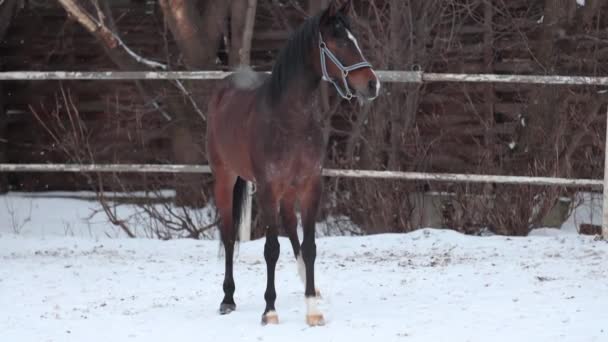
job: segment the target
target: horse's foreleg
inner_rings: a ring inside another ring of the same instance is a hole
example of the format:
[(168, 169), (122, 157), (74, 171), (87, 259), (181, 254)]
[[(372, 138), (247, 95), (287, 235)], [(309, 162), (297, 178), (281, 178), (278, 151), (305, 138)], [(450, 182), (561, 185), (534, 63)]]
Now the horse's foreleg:
[(316, 257), (315, 228), (316, 217), (320, 203), (322, 191), (322, 178), (319, 176), (311, 180), (305, 187), (302, 192), (301, 199), (301, 205), (304, 234), (301, 250), (302, 257), (305, 265), (306, 274), (305, 279), (305, 298), (307, 306), (307, 311), (306, 320), (309, 325), (314, 326), (324, 324), (324, 318), (317, 306), (317, 291), (315, 286), (314, 271), (314, 265)]
[(276, 294), (275, 285), (275, 272), (276, 264), (278, 260), (280, 252), (280, 247), (278, 239), (279, 211), (279, 204), (277, 199), (269, 185), (264, 189), (260, 189), (259, 194), (260, 206), (261, 204), (263, 222), (266, 235), (266, 240), (264, 248), (264, 255), (267, 267), (267, 285), (264, 297), (266, 302), (266, 306), (262, 318), (262, 324), (278, 324), (278, 316), (275, 307)]
[(233, 275), (233, 259), (236, 234), (232, 216), (233, 196), (233, 188), (237, 177), (231, 177), (224, 173), (216, 171), (214, 189), (214, 195), (216, 204), (220, 217), (220, 232), (222, 241), (225, 251), (225, 275), (223, 285), (224, 296), (219, 309), (220, 314), (228, 314), (236, 309), (236, 305), (234, 299), (235, 285)]
[[(297, 271), (303, 285), (306, 285), (306, 267), (302, 256), (300, 244), (297, 231), (297, 218), (295, 210), (295, 192), (291, 193), (287, 193), (281, 201), (280, 210), (282, 223), (287, 234), (293, 249), (294, 255), (296, 259)], [(315, 292), (317, 297), (320, 297), (320, 290), (316, 287)]]

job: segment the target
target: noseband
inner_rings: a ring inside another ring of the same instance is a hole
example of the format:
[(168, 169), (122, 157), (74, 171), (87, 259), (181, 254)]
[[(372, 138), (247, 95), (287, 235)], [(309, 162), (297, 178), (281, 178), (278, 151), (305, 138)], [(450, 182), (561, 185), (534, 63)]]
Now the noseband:
[[(323, 77), (327, 81), (331, 82), (334, 86), (341, 97), (347, 100), (351, 100), (353, 97), (357, 97), (352, 92), (348, 85), (347, 78), (349, 72), (359, 69), (369, 67), (371, 70), (372, 66), (367, 60), (345, 67), (340, 61), (328, 48), (322, 37), (321, 33), (319, 33), (319, 39), (320, 61)], [(332, 61), (341, 72), (342, 80), (345, 90), (342, 90), (336, 81), (330, 77), (327, 71), (326, 56)]]

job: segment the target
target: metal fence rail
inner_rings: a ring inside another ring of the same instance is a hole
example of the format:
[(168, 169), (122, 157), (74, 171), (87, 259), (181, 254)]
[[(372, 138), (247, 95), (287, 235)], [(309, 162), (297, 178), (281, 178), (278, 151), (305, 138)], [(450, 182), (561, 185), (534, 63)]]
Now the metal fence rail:
[[(535, 177), (499, 175), (465, 174), (443, 173), (434, 173), (391, 171), (361, 170), (327, 169), (323, 169), (323, 176), (328, 177), (361, 178), (404, 180), (415, 180), (462, 183), (490, 183), (513, 184), (554, 185), (568, 187), (583, 187), (600, 188), (604, 185), (602, 180), (590, 179), (578, 179), (547, 177)], [(25, 164), (0, 164), (0, 172), (66, 172), (77, 173), (90, 172), (113, 173), (210, 173), (212, 169), (207, 165), (150, 164)]]
[[(376, 72), (381, 81), (392, 83), (411, 83), (444, 82), (509, 83), (557, 85), (585, 85), (608, 86), (608, 77), (576, 76), (542, 75), (517, 75), (495, 74), (467, 74), (445, 73), (427, 73), (420, 71), (398, 71), (380, 70)], [(179, 79), (202, 80), (215, 80), (224, 78), (232, 73), (223, 71), (9, 71), (0, 73), (0, 80), (18, 80), (37, 81), (60, 80), (175, 80)]]

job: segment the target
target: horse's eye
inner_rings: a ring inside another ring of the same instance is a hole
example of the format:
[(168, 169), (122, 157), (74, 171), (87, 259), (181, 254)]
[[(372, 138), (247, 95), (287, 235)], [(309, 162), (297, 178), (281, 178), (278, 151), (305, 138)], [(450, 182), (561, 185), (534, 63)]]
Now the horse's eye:
[(335, 35), (339, 35), (342, 29), (342, 24), (340, 22), (336, 22), (338, 23), (334, 24), (333, 29), (334, 27), (334, 33)]

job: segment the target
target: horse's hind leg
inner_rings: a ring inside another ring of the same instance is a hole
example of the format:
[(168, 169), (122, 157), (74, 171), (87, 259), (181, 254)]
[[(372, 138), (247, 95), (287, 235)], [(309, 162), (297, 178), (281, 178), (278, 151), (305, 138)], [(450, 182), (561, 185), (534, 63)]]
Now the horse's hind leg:
[(236, 237), (236, 228), (234, 225), (232, 214), (233, 206), (233, 190), (236, 180), (236, 176), (222, 170), (214, 170), (215, 175), (214, 194), (216, 204), (220, 217), (220, 230), (221, 238), (225, 251), (225, 275), (223, 285), (224, 296), (219, 309), (220, 314), (228, 314), (236, 309), (236, 305), (234, 299), (235, 285), (233, 275), (233, 264), (234, 248)]
[(307, 309), (306, 321), (310, 326), (324, 325), (324, 319), (322, 314), (317, 307), (317, 291), (315, 287), (314, 270), (314, 265), (316, 257), (315, 228), (316, 217), (320, 203), (322, 191), (322, 180), (320, 175), (312, 179), (303, 187), (300, 198), (304, 234), (301, 251), (305, 266), (306, 273), (305, 294)]
[(259, 201), (261, 208), (262, 220), (266, 233), (266, 240), (264, 248), (264, 255), (267, 267), (267, 286), (264, 296), (266, 303), (266, 307), (262, 316), (262, 324), (278, 324), (278, 317), (275, 307), (276, 294), (275, 285), (275, 272), (276, 264), (278, 260), (280, 252), (280, 247), (278, 239), (279, 211), (279, 202), (276, 195), (269, 184), (265, 184), (259, 187)]

